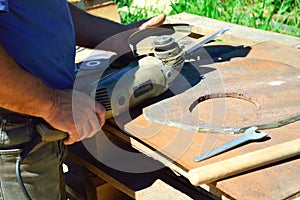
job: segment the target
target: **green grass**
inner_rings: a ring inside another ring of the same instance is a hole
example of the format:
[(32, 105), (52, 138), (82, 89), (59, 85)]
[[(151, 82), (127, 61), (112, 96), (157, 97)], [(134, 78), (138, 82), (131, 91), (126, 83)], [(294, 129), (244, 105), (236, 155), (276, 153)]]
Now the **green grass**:
[(119, 13), (121, 17), (121, 21), (123, 24), (127, 24), (135, 22), (140, 20), (147, 19), (151, 17), (155, 16), (162, 13), (159, 9), (150, 7), (151, 8), (143, 8), (137, 7), (133, 8), (132, 5), (132, 1), (134, 0), (115, 0), (113, 1), (117, 3), (119, 9)]
[[(260, 29), (282, 33), (299, 37), (300, 35), (300, 0), (225, 0), (180, 0), (176, 2), (173, 0), (171, 4), (171, 12), (165, 14), (172, 15), (184, 12), (194, 14), (211, 18), (232, 23)], [(119, 12), (121, 16), (122, 23), (126, 24), (151, 17), (163, 12), (163, 11), (156, 7), (142, 8), (137, 7), (133, 9), (132, 6), (132, 0), (119, 1), (115, 0), (117, 3), (119, 8)], [(159, 4), (159, 0), (157, 4)]]

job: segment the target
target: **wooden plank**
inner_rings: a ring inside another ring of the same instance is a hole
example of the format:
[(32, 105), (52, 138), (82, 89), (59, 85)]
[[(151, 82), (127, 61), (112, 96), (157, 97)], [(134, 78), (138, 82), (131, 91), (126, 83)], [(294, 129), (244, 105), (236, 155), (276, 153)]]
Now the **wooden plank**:
[(75, 162), (88, 169), (93, 173), (99, 177), (107, 182), (108, 182), (114, 186), (114, 187), (123, 192), (134, 199), (135, 195), (134, 191), (129, 188), (124, 184), (117, 179), (114, 175), (110, 175), (108, 172), (108, 169), (107, 171), (95, 163), (95, 161), (92, 161), (86, 156), (89, 155), (88, 152), (82, 152), (78, 153), (78, 149), (80, 151), (84, 149), (81, 145), (81, 147), (77, 145), (72, 148), (75, 148), (77, 150), (72, 150), (70, 151), (74, 152), (69, 154), (69, 158)]
[(68, 2), (69, 2), (80, 8), (93, 15), (96, 16), (104, 18), (120, 23), (120, 18), (118, 13), (118, 9), (117, 4), (110, 0), (68, 0)]
[[(85, 147), (82, 143), (78, 143), (69, 147), (69, 158), (73, 161), (81, 165), (100, 178), (108, 183), (114, 188), (121, 191), (132, 198), (139, 200), (157, 199), (155, 197), (159, 196), (163, 199), (172, 199), (176, 198), (184, 200), (187, 200), (199, 198), (203, 200), (211, 200), (216, 198), (204, 190), (195, 188), (187, 184), (186, 180), (182, 181), (169, 169), (161, 165), (161, 168), (151, 172), (137, 173), (124, 172), (106, 165), (94, 157)], [(104, 129), (110, 131), (106, 131), (106, 136), (116, 144), (120, 145), (129, 151), (135, 151), (130, 146), (132, 145), (126, 142), (131, 139), (123, 133), (120, 129), (114, 127), (116, 126), (109, 123), (105, 125)], [(145, 155), (143, 160), (136, 160), (136, 166), (147, 160), (149, 164), (153, 163), (157, 163), (157, 161)], [(123, 155), (115, 154), (112, 159), (117, 159), (121, 160), (121, 163), (126, 162), (126, 158), (122, 158)], [(101, 188), (96, 189), (96, 191), (105, 193), (107, 191), (101, 191)]]
[(93, 15), (105, 18), (119, 23), (121, 22), (119, 17), (117, 5), (112, 1), (92, 6), (85, 9), (87, 12)]
[(300, 156), (300, 138), (294, 140), (282, 143), (265, 148), (261, 149), (238, 156), (232, 157), (232, 158), (217, 162), (197, 168), (191, 169), (188, 173), (188, 178), (193, 185), (197, 186), (201, 185), (205, 183), (209, 183), (213, 182), (246, 172), (260, 167), (264, 167), (271, 164), (281, 161), (286, 160), (293, 157)]

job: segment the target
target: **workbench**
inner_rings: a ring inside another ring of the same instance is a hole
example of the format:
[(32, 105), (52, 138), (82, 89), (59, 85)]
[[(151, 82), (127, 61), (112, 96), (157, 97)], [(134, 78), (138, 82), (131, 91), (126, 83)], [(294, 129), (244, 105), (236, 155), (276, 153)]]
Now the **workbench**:
[[(107, 120), (106, 124), (96, 140), (99, 147), (95, 146), (94, 142), (85, 142), (76, 144), (71, 147), (71, 158), (94, 174), (134, 199), (248, 199), (257, 199), (261, 200), (278, 199), (295, 199), (300, 196), (300, 156), (296, 155), (289, 158), (240, 173), (215, 181), (195, 186), (190, 183), (189, 171), (196, 168), (208, 166), (215, 163), (279, 144), (299, 139), (300, 121), (296, 120), (283, 126), (263, 130), (269, 133), (269, 138), (259, 142), (252, 142), (198, 163), (193, 161), (194, 157), (231, 140), (238, 136), (230, 134), (215, 134), (208, 131), (199, 133), (188, 129), (146, 120), (142, 109), (170, 97), (162, 95), (146, 102), (123, 115)], [(255, 55), (250, 50), (263, 48), (266, 40), (268, 47), (272, 47), (267, 54), (279, 62), (286, 59), (278, 56), (282, 50), (288, 55), (290, 51), (299, 56), (288, 57), (289, 64), (300, 68), (300, 52), (299, 48), (300, 38), (248, 28), (185, 13), (167, 17), (167, 23), (187, 23), (191, 25), (193, 34), (199, 39), (229, 25), (232, 29), (219, 38), (223, 41), (217, 40), (206, 45), (207, 50), (219, 46), (251, 46), (246, 55), (239, 55), (240, 63), (244, 57), (251, 58), (263, 57), (265, 52), (257, 51)], [(99, 157), (92, 155), (88, 149), (99, 148)], [(210, 73), (209, 68), (201, 68), (203, 73)], [(282, 49), (276, 48), (282, 45)], [(227, 58), (231, 54), (226, 54)]]

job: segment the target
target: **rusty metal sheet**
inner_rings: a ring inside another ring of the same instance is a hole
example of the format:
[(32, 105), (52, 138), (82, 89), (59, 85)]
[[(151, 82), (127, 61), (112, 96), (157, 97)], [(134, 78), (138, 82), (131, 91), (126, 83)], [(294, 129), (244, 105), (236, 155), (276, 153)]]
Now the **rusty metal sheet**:
[[(298, 68), (300, 68), (300, 58), (299, 60), (300, 49), (289, 46), (282, 44), (280, 44), (274, 41), (265, 41), (267, 42), (262, 42), (247, 48), (246, 47), (244, 51), (248, 49), (249, 48), (250, 50), (246, 56), (248, 58), (273, 61), (274, 62), (278, 62)], [(236, 57), (240, 54), (241, 54), (243, 50), (239, 49), (223, 55), (225, 57), (231, 58), (232, 57)]]
[[(245, 50), (247, 54), (245, 57), (245, 52), (223, 55), (228, 57), (230, 62), (226, 62), (207, 65), (202, 65), (194, 62), (194, 67), (187, 65), (183, 70), (183, 75), (170, 89), (176, 96), (160, 101), (156, 106), (162, 121), (156, 120), (157, 123), (145, 120), (145, 115), (141, 115), (124, 125), (124, 130), (142, 141), (136, 148), (148, 155), (153, 155), (153, 148), (163, 154), (163, 161), (166, 157), (175, 162), (174, 166), (169, 167), (186, 177), (186, 171), (247, 153), (299, 138), (298, 130), (300, 125), (300, 121), (283, 126), (279, 128), (266, 130), (272, 138), (266, 141), (248, 144), (198, 163), (193, 161), (194, 157), (232, 140), (239, 136), (228, 134), (210, 134), (213, 132), (198, 133), (191, 131), (190, 121), (196, 119), (198, 123), (200, 117), (211, 126), (210, 121), (223, 128), (225, 123), (228, 127), (235, 127), (235, 125), (243, 125), (252, 120), (256, 123), (261, 121), (253, 119), (248, 121), (249, 115), (257, 113), (257, 105), (262, 105), (267, 112), (261, 112), (264, 120), (274, 119), (273, 115), (280, 118), (295, 114), (299, 111), (299, 63), (299, 49), (295, 49), (272, 42), (265, 42), (241, 50)], [(286, 199), (299, 193), (299, 156), (289, 160), (287, 160), (219, 181), (211, 185), (234, 199)], [(209, 99), (196, 104), (191, 113), (189, 108), (193, 101), (198, 100), (204, 92), (229, 91), (231, 87), (236, 88), (238, 92), (244, 94), (244, 99), (230, 97)], [(175, 123), (173, 119), (185, 120), (187, 124)], [(227, 82), (223, 81), (222, 75), (226, 75)], [(185, 105), (188, 116), (182, 110)], [(190, 130), (182, 130), (184, 124)], [(140, 144), (146, 144), (148, 148), (142, 148)], [(218, 88), (211, 87), (208, 83), (214, 86), (223, 86)], [(201, 88), (206, 90), (195, 90), (195, 88)], [(201, 111), (206, 114), (200, 116)], [(268, 87), (274, 91), (268, 91)], [(255, 104), (250, 101), (259, 102)], [(262, 61), (261, 65), (256, 64)], [(260, 95), (259, 99), (256, 94)], [(271, 101), (275, 100), (276, 104)]]
[[(183, 92), (176, 94), (176, 91), (182, 86), (184, 82), (188, 82), (189, 77), (195, 77), (194, 73), (180, 78), (171, 88), (176, 95), (145, 108), (143, 112), (147, 120), (195, 131), (226, 132), (232, 133), (243, 132), (248, 126), (257, 126), (261, 129), (267, 129), (279, 127), (289, 123), (300, 119), (300, 65), (299, 63), (300, 51), (294, 48), (283, 46), (273, 42), (254, 45), (246, 58), (234, 58), (227, 62), (210, 64), (205, 66), (194, 63), (193, 66), (198, 72), (197, 76), (201, 77), (199, 83)], [(203, 68), (209, 69), (207, 73), (203, 73)]]
[[(240, 147), (201, 162), (194, 162), (193, 158), (197, 155), (204, 153), (216, 147), (227, 143), (240, 135), (201, 133), (194, 133), (191, 131), (183, 130), (176, 127), (164, 125), (147, 121), (142, 114), (125, 125), (125, 130), (129, 133), (141, 140), (140, 144), (148, 144), (151, 148), (145, 148), (137, 147), (140, 151), (157, 159), (154, 154), (153, 148), (163, 154), (163, 158), (167, 157), (182, 169), (178, 171), (181, 175), (187, 177), (183, 170), (190, 170), (199, 167), (209, 166), (213, 163), (228, 159), (261, 149), (273, 146), (285, 142), (294, 140), (299, 138), (300, 121), (294, 122), (280, 128), (266, 130), (269, 134), (271, 139), (261, 142), (250, 143)], [(267, 200), (272, 199), (276, 200), (285, 199), (294, 195), (300, 191), (300, 156), (270, 165), (245, 173), (222, 180), (212, 184), (226, 194), (234, 199), (254, 199)], [(177, 171), (177, 167), (169, 166), (173, 170)]]

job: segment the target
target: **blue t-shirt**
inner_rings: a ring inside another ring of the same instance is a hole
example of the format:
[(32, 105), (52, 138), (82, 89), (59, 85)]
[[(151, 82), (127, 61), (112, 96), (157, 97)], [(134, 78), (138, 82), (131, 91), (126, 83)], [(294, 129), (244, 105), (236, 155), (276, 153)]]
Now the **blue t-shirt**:
[(8, 52), (23, 68), (42, 79), (49, 86), (59, 89), (72, 89), (75, 76), (75, 38), (74, 29), (67, 1), (65, 0), (0, 0), (0, 43)]

